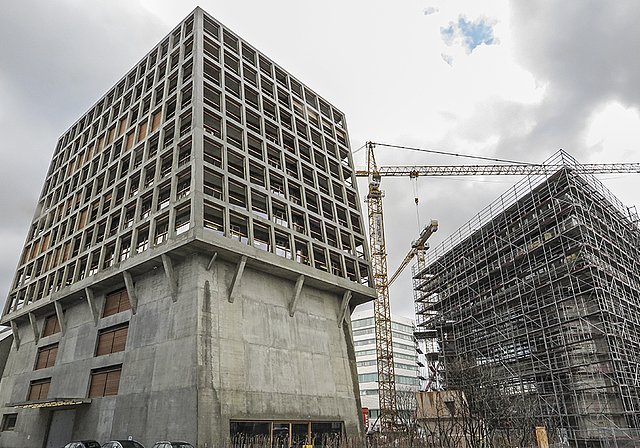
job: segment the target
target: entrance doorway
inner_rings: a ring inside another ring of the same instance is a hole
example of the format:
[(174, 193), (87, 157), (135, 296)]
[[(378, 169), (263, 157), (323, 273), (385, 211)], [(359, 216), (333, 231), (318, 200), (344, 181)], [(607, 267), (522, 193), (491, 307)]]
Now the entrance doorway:
[(70, 410), (57, 410), (52, 412), (51, 420), (47, 437), (46, 448), (58, 448), (65, 445), (71, 441), (72, 434), (75, 415), (75, 409)]

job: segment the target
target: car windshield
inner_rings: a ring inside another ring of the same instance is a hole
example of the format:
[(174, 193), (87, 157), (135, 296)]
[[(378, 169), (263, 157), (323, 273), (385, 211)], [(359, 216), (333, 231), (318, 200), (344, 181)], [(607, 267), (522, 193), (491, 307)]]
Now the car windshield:
[(119, 443), (121, 444), (123, 448), (144, 448), (142, 445), (135, 441), (120, 441)]

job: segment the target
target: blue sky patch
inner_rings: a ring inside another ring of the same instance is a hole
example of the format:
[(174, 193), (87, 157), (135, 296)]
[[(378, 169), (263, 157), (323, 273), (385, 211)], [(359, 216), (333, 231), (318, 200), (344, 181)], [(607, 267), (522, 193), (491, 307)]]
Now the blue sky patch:
[(457, 22), (449, 21), (449, 26), (445, 28), (441, 26), (440, 31), (443, 40), (446, 45), (451, 46), (458, 42), (466, 49), (469, 55), (477, 47), (482, 44), (489, 45), (496, 45), (498, 41), (493, 34), (493, 27), (498, 22), (494, 19), (479, 18), (474, 21), (468, 21), (465, 16), (460, 15)]

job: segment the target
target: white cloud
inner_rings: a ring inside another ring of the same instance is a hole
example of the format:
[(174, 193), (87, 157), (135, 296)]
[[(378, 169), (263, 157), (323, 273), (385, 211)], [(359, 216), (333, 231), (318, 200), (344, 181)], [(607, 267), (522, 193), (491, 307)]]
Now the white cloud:
[(640, 114), (636, 108), (626, 108), (618, 102), (610, 102), (592, 114), (585, 141), (588, 146), (596, 147), (598, 152), (592, 154), (590, 160), (595, 163), (603, 163), (630, 160), (630, 156), (637, 156), (640, 145)]

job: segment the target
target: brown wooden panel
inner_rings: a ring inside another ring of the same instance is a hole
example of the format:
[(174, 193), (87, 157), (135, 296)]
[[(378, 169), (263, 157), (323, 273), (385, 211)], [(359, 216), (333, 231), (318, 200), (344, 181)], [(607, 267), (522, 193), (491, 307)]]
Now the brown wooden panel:
[(48, 350), (44, 351), (45, 350), (40, 350), (37, 357), (35, 369), (36, 370), (42, 369), (47, 367)]
[(52, 347), (49, 349), (49, 353), (47, 361), (47, 367), (51, 367), (54, 366), (57, 354), (58, 349), (58, 345), (56, 343), (56, 345)]
[(41, 384), (32, 384), (30, 390), (28, 401), (31, 401), (39, 399), (40, 392), (41, 388)]
[(120, 304), (120, 290), (119, 292), (113, 293), (106, 296), (105, 301), (105, 305), (104, 309), (103, 316), (104, 317), (110, 316), (118, 313)]
[(49, 381), (42, 383), (41, 386), (40, 394), (39, 399), (44, 399), (48, 397), (48, 395), (50, 384), (50, 379)]
[(131, 309), (131, 307), (127, 291), (123, 290), (121, 293), (119, 304), (119, 311), (117, 312), (122, 312)]
[(125, 350), (128, 331), (128, 326), (117, 329), (113, 333), (114, 335), (112, 349), (111, 353), (121, 352)]
[(119, 387), (119, 383), (121, 375), (121, 369), (111, 371), (107, 373), (107, 376), (105, 389), (104, 396), (110, 396), (117, 395)]
[(59, 323), (57, 317), (57, 315), (52, 315), (54, 316), (49, 316), (45, 321), (45, 325), (43, 333), (43, 337), (51, 335), (60, 332), (60, 328)]
[(102, 372), (100, 373), (96, 373), (92, 374), (90, 387), (89, 394), (89, 398), (103, 397), (107, 378), (107, 372)]
[(96, 352), (96, 356), (101, 356), (106, 355), (112, 353), (113, 342), (114, 336), (114, 332), (110, 331), (100, 334), (99, 333), (97, 348)]
[(43, 380), (39, 380), (31, 383), (30, 391), (28, 400), (30, 401), (42, 399), (47, 398), (50, 384), (51, 380), (50, 378)]

